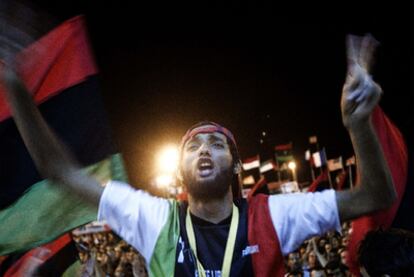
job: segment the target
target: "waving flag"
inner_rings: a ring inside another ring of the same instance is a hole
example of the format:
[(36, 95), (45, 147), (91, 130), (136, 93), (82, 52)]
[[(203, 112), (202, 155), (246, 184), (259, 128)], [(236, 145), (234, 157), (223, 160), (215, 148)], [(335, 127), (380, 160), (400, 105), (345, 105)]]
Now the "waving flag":
[(252, 169), (259, 168), (260, 166), (260, 159), (258, 155), (253, 157), (245, 159), (242, 164), (243, 170), (247, 171)]
[[(113, 179), (125, 180), (125, 174), (121, 159), (114, 146), (100, 95), (96, 76), (97, 70), (88, 41), (83, 16), (78, 16), (63, 23), (23, 51), (19, 57), (21, 64), (33, 64), (37, 66), (22, 68), (22, 77), (44, 117), (51, 127), (64, 142), (85, 169), (102, 181)], [(0, 174), (1, 185), (0, 196), (0, 255), (30, 249), (53, 240), (69, 230), (96, 219), (97, 209), (47, 180), (41, 178), (17, 130), (4, 98), (4, 94), (0, 91)]]
[(357, 250), (359, 243), (364, 237), (367, 232), (380, 226), (384, 228), (389, 228), (394, 219), (402, 199), (405, 189), (407, 178), (407, 161), (408, 163), (407, 149), (402, 135), (396, 126), (390, 121), (378, 106), (374, 111), (372, 117), (372, 121), (391, 173), (398, 198), (391, 208), (384, 211), (380, 211), (368, 216), (359, 218), (352, 222), (353, 231), (349, 243), (349, 265), (354, 274), (359, 274), (359, 268), (356, 260), (357, 258)]
[(78, 252), (74, 243), (70, 235), (69, 234), (65, 234), (51, 242), (33, 249), (21, 254), (13, 254), (7, 257), (4, 262), (0, 264), (0, 276), (8, 277), (27, 276), (61, 276), (64, 272), (75, 264), (78, 260)]
[(321, 151), (316, 152), (312, 154), (313, 165), (318, 168), (319, 167), (323, 166), (327, 164), (327, 161), (325, 149), (324, 147)]
[(275, 170), (276, 166), (274, 163), (272, 159), (265, 161), (261, 163), (260, 168), (260, 173), (264, 173), (267, 172), (271, 170)]

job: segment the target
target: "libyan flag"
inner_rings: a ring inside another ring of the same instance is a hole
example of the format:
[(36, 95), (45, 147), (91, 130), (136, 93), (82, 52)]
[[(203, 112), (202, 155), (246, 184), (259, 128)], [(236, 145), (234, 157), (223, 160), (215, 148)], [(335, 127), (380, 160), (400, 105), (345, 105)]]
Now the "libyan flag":
[[(65, 22), (54, 29), (27, 48), (19, 55), (21, 76), (47, 122), (84, 168), (101, 181), (112, 179), (125, 181), (125, 173), (121, 158), (114, 147), (100, 94), (96, 75), (97, 71), (89, 44), (83, 16), (78, 16)], [(96, 219), (97, 208), (40, 176), (33, 163), (16, 128), (4, 98), (4, 93), (0, 91), (0, 227), (0, 255), (28, 250), (51, 241), (74, 228)]]
[[(397, 214), (402, 213), (399, 209), (402, 202), (407, 185), (407, 179), (409, 167), (408, 164), (408, 153), (406, 144), (403, 135), (390, 119), (387, 117), (380, 107), (376, 107), (372, 115), (372, 122), (380, 143), (391, 174), (396, 192), (398, 197), (394, 204), (389, 209), (381, 210), (357, 219), (352, 222), (352, 232), (349, 243), (348, 248), (349, 253), (348, 264), (352, 273), (359, 277), (359, 267), (357, 259), (358, 248), (361, 241), (365, 236), (368, 231), (376, 229), (380, 227), (384, 229), (390, 228)], [(357, 186), (359, 180), (357, 175)], [(408, 212), (412, 213), (412, 210)]]
[(24, 253), (15, 253), (8, 256), (0, 262), (0, 276), (8, 277), (27, 276), (80, 276), (82, 266), (78, 260), (78, 251), (69, 233), (66, 233), (54, 241), (32, 249)]

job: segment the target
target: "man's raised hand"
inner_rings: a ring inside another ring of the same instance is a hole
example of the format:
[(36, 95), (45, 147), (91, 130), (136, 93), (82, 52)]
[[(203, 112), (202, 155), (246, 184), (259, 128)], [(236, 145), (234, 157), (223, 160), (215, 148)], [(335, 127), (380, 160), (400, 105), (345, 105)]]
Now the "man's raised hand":
[(349, 129), (361, 124), (368, 122), (368, 121), (373, 110), (378, 103), (382, 93), (382, 89), (372, 78), (369, 72), (373, 62), (373, 55), (378, 43), (371, 35), (360, 37), (349, 35), (347, 38), (347, 49), (348, 67), (346, 80), (342, 90), (341, 106), (343, 122), (345, 127)]

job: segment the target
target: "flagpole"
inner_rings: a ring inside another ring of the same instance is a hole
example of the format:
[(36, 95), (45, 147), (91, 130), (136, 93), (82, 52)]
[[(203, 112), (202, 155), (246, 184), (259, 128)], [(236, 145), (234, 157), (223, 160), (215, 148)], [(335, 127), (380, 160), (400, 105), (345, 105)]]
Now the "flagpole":
[[(321, 161), (321, 165), (320, 170), (321, 168), (321, 175), (322, 173), (324, 168), (326, 168), (328, 176), (328, 181), (331, 189), (333, 189), (333, 185), (330, 172), (328, 165), (328, 161), (326, 153), (326, 148), (324, 147), (323, 146), (322, 151), (318, 152), (320, 153)], [(325, 166), (323, 163), (325, 160)], [(321, 154), (323, 151), (323, 155)]]
[(276, 162), (277, 170), (277, 172), (278, 181), (280, 184), (281, 180), (280, 167), (279, 162), (277, 158), (277, 155), (275, 158)]
[[(333, 189), (332, 179), (331, 178), (330, 171), (328, 167), (326, 167), (327, 172), (328, 176), (328, 181), (331, 189)], [(322, 165), (321, 168), (322, 170)]]
[[(316, 143), (316, 149), (319, 154), (320, 152), (320, 150), (318, 140)], [(323, 173), (323, 169), (321, 165), (319, 174), (322, 174)], [(328, 172), (329, 174), (329, 171)]]
[(311, 175), (312, 181), (315, 181), (315, 175), (312, 164), (310, 161), (309, 163), (311, 171)]
[(350, 164), (349, 163), (348, 168), (349, 172), (350, 188), (353, 189), (353, 182), (352, 169), (352, 165)]

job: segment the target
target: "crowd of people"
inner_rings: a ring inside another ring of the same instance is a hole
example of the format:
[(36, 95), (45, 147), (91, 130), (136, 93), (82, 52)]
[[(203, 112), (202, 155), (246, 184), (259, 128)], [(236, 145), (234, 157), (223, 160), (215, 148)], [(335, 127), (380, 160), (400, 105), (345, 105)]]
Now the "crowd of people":
[(342, 230), (341, 234), (335, 231), (330, 231), (322, 236), (312, 238), (303, 242), (297, 251), (291, 253), (285, 257), (286, 269), (286, 276), (293, 277), (299, 276), (303, 277), (307, 276), (318, 277), (336, 276), (341, 277), (345, 277), (352, 276), (346, 264), (349, 236), (352, 231), (351, 225), (348, 221), (342, 224)]
[[(123, 276), (144, 277), (148, 276), (145, 260), (140, 253), (111, 231), (107, 231), (79, 234), (75, 231), (71, 234), (79, 252), (79, 259), (82, 264), (82, 276)], [(341, 277), (347, 277), (352, 276), (346, 264), (347, 252), (346, 248), (349, 240), (349, 236), (352, 231), (351, 225), (348, 221), (342, 224), (342, 229), (341, 233), (334, 231), (328, 231), (325, 235), (311, 238), (307, 240), (294, 252), (288, 254), (285, 258), (287, 277), (326, 277), (330, 276)]]
[[(71, 233), (79, 253), (79, 259), (82, 265), (81, 277), (93, 276), (97, 277), (106, 276), (118, 276), (147, 277), (148, 273), (145, 260), (142, 255), (126, 242), (110, 230), (106, 229), (98, 232), (79, 232), (77, 228)], [(348, 248), (349, 237), (352, 232), (351, 222), (344, 222), (340, 233), (330, 230), (326, 234), (305, 240), (297, 250), (285, 256), (286, 277), (354, 277), (347, 266), (346, 261), (348, 257)], [(361, 266), (377, 273), (392, 272), (397, 276), (410, 276), (413, 269), (414, 234), (405, 230), (393, 229), (386, 231), (380, 229), (370, 232), (360, 246), (358, 259)], [(383, 255), (387, 252), (393, 255)]]
[(144, 277), (148, 276), (144, 258), (133, 248), (111, 231), (106, 231), (81, 234), (77, 234), (75, 230), (72, 234), (73, 239), (79, 252), (79, 259), (82, 264), (82, 276), (108, 276), (125, 277), (129, 276), (134, 277)]
[[(75, 230), (72, 234), (73, 239), (79, 252), (79, 259), (82, 264), (82, 276), (123, 276), (144, 277), (148, 276), (145, 261), (141, 254), (111, 231), (104, 231), (91, 233), (79, 234)], [(291, 277), (298, 276), (309, 276), (313, 277), (322, 276), (351, 276), (346, 264), (347, 247), (350, 233), (352, 231), (350, 223), (346, 222), (342, 226), (342, 232), (329, 231), (324, 236), (314, 237), (304, 242), (297, 251), (291, 253), (285, 257), (287, 276)]]

